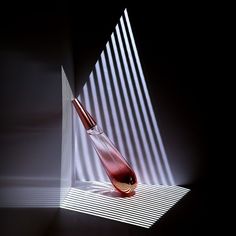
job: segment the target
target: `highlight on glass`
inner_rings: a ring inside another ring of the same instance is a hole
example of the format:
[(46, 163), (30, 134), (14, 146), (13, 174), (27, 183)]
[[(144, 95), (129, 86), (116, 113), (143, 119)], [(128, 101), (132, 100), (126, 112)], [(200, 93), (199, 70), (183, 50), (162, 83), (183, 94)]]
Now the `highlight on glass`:
[(72, 102), (82, 122), (85, 129), (90, 138), (102, 164), (110, 180), (113, 185), (120, 193), (125, 194), (130, 194), (134, 192), (134, 190), (137, 186), (137, 179), (135, 173), (128, 162), (126, 160), (117, 149), (111, 141), (97, 124), (93, 117), (92, 117), (79, 101), (78, 99), (74, 98)]

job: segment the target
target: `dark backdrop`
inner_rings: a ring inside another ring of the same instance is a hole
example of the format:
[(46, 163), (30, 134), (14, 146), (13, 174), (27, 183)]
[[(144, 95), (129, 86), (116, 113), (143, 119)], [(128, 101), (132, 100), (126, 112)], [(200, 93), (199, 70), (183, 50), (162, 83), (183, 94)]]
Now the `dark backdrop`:
[[(210, 142), (211, 80), (206, 68), (209, 62), (208, 47), (208, 28), (207, 13), (199, 6), (190, 6), (137, 3), (135, 5), (127, 3), (90, 4), (60, 3), (50, 5), (41, 3), (21, 4), (2, 8), (7, 14), (1, 18), (0, 49), (0, 104), (1, 108), (0, 129), (0, 176), (1, 184), (5, 185), (10, 181), (17, 181), (21, 179), (45, 179), (57, 186), (60, 175), (61, 111), (61, 85), (60, 64), (64, 66), (76, 94), (92, 69), (125, 7), (127, 7), (147, 83), (156, 112), (162, 136), (172, 168), (192, 191), (184, 200), (182, 207), (176, 207), (148, 232), (151, 235), (157, 233), (162, 235), (177, 234), (188, 234), (190, 230), (197, 235), (206, 225), (208, 190), (209, 165), (211, 158)], [(134, 227), (77, 213), (44, 209), (1, 209), (1, 235), (44, 235), (78, 235), (78, 231), (93, 235), (100, 229), (101, 234), (147, 235), (147, 231)], [(12, 223), (18, 226), (12, 228)]]

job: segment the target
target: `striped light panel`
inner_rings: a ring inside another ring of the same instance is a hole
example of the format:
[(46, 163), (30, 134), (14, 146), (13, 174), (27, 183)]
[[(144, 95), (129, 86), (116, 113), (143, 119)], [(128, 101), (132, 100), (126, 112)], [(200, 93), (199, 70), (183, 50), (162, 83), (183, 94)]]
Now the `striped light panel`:
[(60, 194), (62, 190), (58, 187), (59, 188), (53, 187), (15, 187), (16, 186), (10, 187), (11, 186), (7, 187), (1, 188), (0, 199), (0, 208), (56, 208), (59, 206), (60, 202)]
[[(138, 178), (139, 182), (147, 184), (153, 184), (176, 185), (171, 170), (162, 141), (156, 118), (149, 94), (135, 43), (127, 10), (125, 10), (120, 19), (89, 77), (80, 92), (78, 98), (101, 127), (116, 146), (121, 153), (128, 161), (132, 166)], [(104, 182), (109, 181), (94, 150), (84, 128), (81, 123), (76, 114), (74, 114), (73, 125), (74, 129), (75, 179), (81, 181), (89, 181), (91, 180)]]
[[(129, 197), (122, 197), (115, 191), (111, 191), (112, 187), (108, 180), (107, 176), (83, 126), (73, 109), (73, 152), (74, 167), (72, 187), (65, 184), (66, 194), (62, 196), (60, 207), (66, 209), (96, 216), (121, 222), (142, 227), (149, 228), (183, 197), (190, 190), (182, 187), (176, 186), (162, 141), (156, 118), (149, 94), (135, 43), (127, 10), (125, 10), (87, 80), (79, 93), (78, 98), (119, 150), (132, 166), (137, 176), (139, 184), (134, 195)], [(65, 181), (70, 175), (72, 166), (68, 165), (65, 172)], [(70, 156), (65, 155), (65, 163)]]
[(139, 184), (136, 191), (135, 195), (128, 197), (118, 197), (107, 192), (109, 191), (101, 191), (103, 190), (102, 186), (94, 191), (85, 188), (81, 189), (75, 188), (71, 188), (69, 192), (60, 207), (66, 209), (104, 218), (121, 222), (146, 228), (149, 228), (183, 197), (190, 190), (179, 186), (149, 185)]

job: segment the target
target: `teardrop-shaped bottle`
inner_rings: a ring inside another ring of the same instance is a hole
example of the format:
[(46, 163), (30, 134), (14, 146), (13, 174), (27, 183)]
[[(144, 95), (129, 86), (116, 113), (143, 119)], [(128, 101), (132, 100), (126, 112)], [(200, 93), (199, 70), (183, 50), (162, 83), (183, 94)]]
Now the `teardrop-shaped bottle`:
[(92, 117), (85, 109), (81, 103), (75, 97), (72, 102), (88, 134), (92, 141), (94, 147), (110, 180), (113, 185), (118, 191), (122, 193), (129, 194), (133, 192), (137, 185), (137, 179), (135, 174), (132, 168), (105, 134), (102, 129), (97, 126), (96, 121)]

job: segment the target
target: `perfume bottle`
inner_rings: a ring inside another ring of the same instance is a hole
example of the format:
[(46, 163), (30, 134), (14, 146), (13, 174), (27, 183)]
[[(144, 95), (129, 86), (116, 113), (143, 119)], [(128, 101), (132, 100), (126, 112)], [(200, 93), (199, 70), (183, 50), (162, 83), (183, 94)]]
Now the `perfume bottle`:
[(137, 185), (137, 179), (135, 174), (132, 168), (120, 153), (98, 125), (91, 115), (85, 109), (78, 99), (74, 98), (72, 102), (88, 134), (92, 141), (94, 147), (107, 174), (111, 182), (116, 189), (120, 192), (124, 194), (129, 194), (133, 192)]

